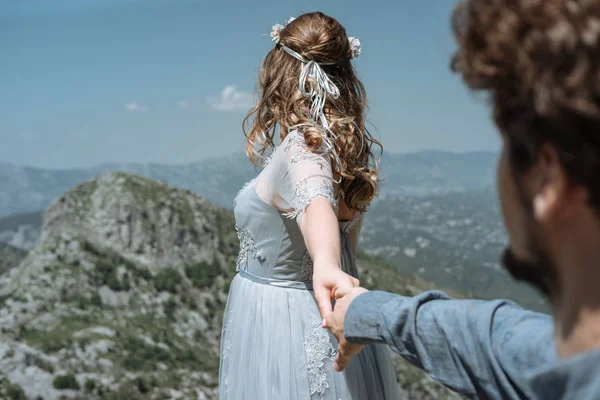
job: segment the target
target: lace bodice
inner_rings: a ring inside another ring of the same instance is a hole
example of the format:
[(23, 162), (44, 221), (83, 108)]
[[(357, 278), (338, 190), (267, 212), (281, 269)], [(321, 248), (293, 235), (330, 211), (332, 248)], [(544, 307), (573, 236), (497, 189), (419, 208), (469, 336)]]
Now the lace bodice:
[[(238, 269), (259, 277), (273, 281), (310, 282), (312, 274), (312, 261), (308, 253), (298, 225), (307, 207), (315, 198), (322, 197), (328, 199), (337, 214), (339, 198), (335, 197), (333, 177), (330, 159), (325, 152), (312, 152), (305, 143), (303, 135), (298, 131), (292, 131), (273, 152), (268, 162), (259, 175), (244, 186), (234, 200), (234, 208), (237, 230), (240, 243), (240, 254), (238, 260)], [(352, 221), (340, 223), (341, 235), (349, 234), (359, 217)]]

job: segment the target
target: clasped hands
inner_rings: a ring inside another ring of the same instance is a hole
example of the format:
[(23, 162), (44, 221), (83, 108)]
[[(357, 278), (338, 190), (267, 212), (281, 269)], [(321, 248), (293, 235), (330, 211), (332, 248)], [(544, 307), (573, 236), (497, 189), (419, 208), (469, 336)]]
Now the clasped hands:
[[(337, 266), (326, 268), (316, 268), (313, 277), (313, 289), (321, 315), (323, 318), (323, 327), (329, 329), (338, 340), (338, 349), (336, 357), (334, 361), (334, 370), (339, 372), (344, 370), (349, 364), (352, 357), (361, 351), (364, 346), (352, 344), (345, 339), (344, 332), (344, 320), (350, 303), (358, 296), (368, 290), (359, 286), (360, 282), (355, 278), (345, 273)], [(335, 300), (335, 307), (332, 307), (332, 300)]]

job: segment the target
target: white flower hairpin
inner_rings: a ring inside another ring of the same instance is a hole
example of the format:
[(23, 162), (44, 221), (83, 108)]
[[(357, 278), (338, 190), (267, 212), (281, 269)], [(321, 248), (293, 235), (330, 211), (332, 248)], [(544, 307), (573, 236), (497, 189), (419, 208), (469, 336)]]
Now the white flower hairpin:
[(350, 44), (351, 52), (351, 58), (357, 58), (361, 53), (361, 44), (359, 39), (354, 37), (349, 37), (348, 39)]
[(283, 28), (284, 30), (284, 26), (280, 24), (277, 24), (273, 26), (271, 31), (270, 36), (273, 42), (278, 43), (279, 43), (280, 37), (280, 32)]
[[(271, 40), (276, 43), (279, 43), (280, 39), (280, 32), (289, 24), (297, 18), (291, 16), (286, 22), (285, 26), (281, 24), (277, 24), (273, 26), (270, 34)], [(354, 59), (361, 55), (361, 44), (359, 39), (354, 37), (348, 37), (349, 42), (351, 51), (350, 58)]]

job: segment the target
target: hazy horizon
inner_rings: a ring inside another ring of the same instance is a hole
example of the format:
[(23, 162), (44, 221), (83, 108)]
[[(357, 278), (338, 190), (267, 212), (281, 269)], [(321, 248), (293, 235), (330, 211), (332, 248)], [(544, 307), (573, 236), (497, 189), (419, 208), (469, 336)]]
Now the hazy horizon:
[[(243, 152), (235, 152), (213, 156), (205, 156), (194, 161), (176, 162), (161, 162), (149, 161), (145, 162), (127, 161), (106, 161), (94, 164), (81, 166), (51, 167), (8, 162), (0, 160), (0, 166), (7, 165), (23, 168), (28, 168), (40, 170), (61, 171), (91, 169), (104, 166), (117, 165), (141, 165), (164, 166), (174, 167), (190, 165), (201, 163), (212, 160), (227, 158), (241, 157), (245, 156)], [(437, 153), (457, 155), (484, 154), (489, 154), (498, 155), (498, 150), (480, 150), (452, 151), (436, 149), (424, 149), (406, 152), (393, 152), (384, 151), (383, 159), (388, 156), (406, 156), (430, 153)]]

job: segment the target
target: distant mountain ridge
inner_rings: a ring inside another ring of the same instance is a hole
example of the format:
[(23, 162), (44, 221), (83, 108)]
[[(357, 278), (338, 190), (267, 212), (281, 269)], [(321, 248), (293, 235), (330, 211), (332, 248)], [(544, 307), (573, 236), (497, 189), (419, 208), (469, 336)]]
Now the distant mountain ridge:
[[(122, 171), (169, 183), (192, 191), (225, 208), (231, 208), (231, 201), (241, 186), (256, 174), (256, 170), (243, 154), (233, 154), (227, 156), (210, 158), (194, 163), (178, 165), (127, 163), (103, 164), (90, 168), (53, 170), (0, 163), (0, 185), (3, 189), (0, 193), (0, 217), (15, 214), (42, 210), (63, 193), (79, 183), (113, 171)], [(422, 195), (470, 190), (491, 186), (493, 182), (493, 171), (497, 153), (490, 152), (454, 153), (438, 151), (424, 151), (419, 153), (397, 154), (385, 153), (382, 159), (383, 178), (382, 195), (405, 194)]]
[(228, 201), (230, 192), (233, 188), (222, 188), (223, 184), (219, 179), (231, 180), (244, 183), (253, 173), (252, 166), (242, 164), (243, 156), (231, 155), (183, 165), (166, 165), (150, 163), (146, 164), (136, 163), (109, 163), (87, 168), (61, 169), (54, 170), (0, 163), (0, 183), (4, 189), (0, 192), (0, 216), (39, 211), (44, 209), (60, 195), (80, 183), (110, 172), (119, 171), (130, 173), (156, 180), (169, 182), (180, 187), (192, 189), (197, 193), (202, 193), (213, 202), (222, 205)]
[(0, 242), (0, 275), (1, 275), (15, 267), (19, 265), (22, 260), (26, 257), (27, 251), (10, 245), (5, 243)]
[(34, 212), (12, 215), (5, 217), (0, 217), (0, 243), (4, 243), (13, 247), (24, 250), (31, 249), (36, 243), (39, 237), (40, 231), (42, 224), (42, 212)]
[[(380, 255), (406, 273), (415, 274), (433, 283), (470, 295), (487, 298), (505, 297), (515, 300), (528, 307), (541, 310), (547, 310), (539, 295), (530, 288), (515, 283), (499, 265), (499, 257), (507, 241), (499, 212), (493, 179), (497, 154), (489, 152), (455, 153), (439, 151), (425, 151), (417, 153), (384, 156), (384, 179), (382, 192), (371, 207), (361, 233), (361, 247), (370, 254)], [(136, 175), (151, 177), (178, 187), (186, 188), (225, 208), (230, 208), (233, 198), (243, 184), (257, 173), (242, 154), (225, 157), (219, 157), (192, 164), (175, 166), (152, 164), (108, 164), (85, 170), (49, 171), (14, 167), (5, 176), (18, 177), (25, 189), (12, 197), (22, 196), (16, 206), (39, 204), (49, 201), (52, 196), (36, 189), (41, 183), (55, 191), (64, 186), (68, 189), (78, 184), (89, 175), (100, 174), (100, 170), (137, 170)], [(41, 224), (41, 212), (0, 217), (0, 242), (22, 249), (31, 248), (36, 242)], [(27, 203), (27, 199), (44, 199), (41, 203)], [(0, 193), (0, 199), (6, 198), (9, 191)]]

